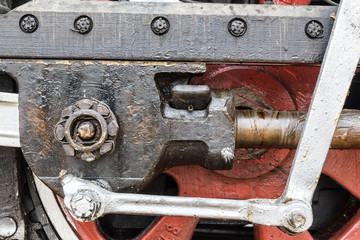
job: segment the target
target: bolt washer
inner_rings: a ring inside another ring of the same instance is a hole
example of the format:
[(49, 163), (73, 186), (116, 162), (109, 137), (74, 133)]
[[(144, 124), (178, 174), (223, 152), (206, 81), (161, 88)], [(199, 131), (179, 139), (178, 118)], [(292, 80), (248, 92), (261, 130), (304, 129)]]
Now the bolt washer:
[(245, 33), (247, 29), (247, 25), (245, 21), (243, 19), (239, 18), (235, 18), (231, 20), (228, 25), (228, 30), (232, 36), (237, 37), (243, 36)]
[[(56, 125), (54, 131), (55, 138), (62, 143), (66, 156), (75, 156), (85, 161), (90, 162), (101, 157), (109, 154), (114, 150), (115, 142), (119, 128), (116, 118), (114, 114), (107, 105), (94, 99), (83, 99), (66, 108), (62, 111), (60, 120)], [(82, 128), (85, 125), (91, 125), (91, 128)], [(92, 132), (86, 132), (90, 129)]]
[(21, 30), (26, 33), (32, 33), (36, 31), (38, 27), (39, 23), (38, 24), (38, 20), (34, 15), (28, 14), (26, 15), (25, 15), (20, 19), (19, 24)]
[(151, 23), (151, 28), (153, 32), (157, 35), (163, 35), (167, 33), (168, 32), (170, 28), (170, 24), (168, 20), (164, 17), (155, 17)]

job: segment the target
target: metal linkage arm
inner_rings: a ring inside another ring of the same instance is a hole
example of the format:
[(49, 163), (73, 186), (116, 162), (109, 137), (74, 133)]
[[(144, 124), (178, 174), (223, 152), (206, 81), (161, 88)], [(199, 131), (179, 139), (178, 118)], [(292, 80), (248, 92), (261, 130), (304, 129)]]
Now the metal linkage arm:
[(283, 226), (293, 232), (300, 231), (304, 231), (311, 226), (312, 218), (311, 206), (300, 202), (292, 201), (286, 204), (278, 203), (275, 200), (269, 199), (236, 200), (186, 197), (178, 197), (151, 195), (138, 194), (116, 193), (109, 191), (95, 183), (75, 177), (69, 174), (64, 177), (62, 181), (65, 196), (64, 203), (74, 217), (80, 221), (92, 221), (104, 215), (113, 213), (124, 214), (176, 216), (216, 219), (226, 219), (243, 220), (265, 225)]

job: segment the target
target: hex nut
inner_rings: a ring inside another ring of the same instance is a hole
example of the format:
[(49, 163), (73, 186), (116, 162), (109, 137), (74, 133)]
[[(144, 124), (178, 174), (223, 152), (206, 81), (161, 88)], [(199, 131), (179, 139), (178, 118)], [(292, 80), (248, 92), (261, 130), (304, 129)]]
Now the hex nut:
[(113, 147), (114, 144), (111, 142), (105, 142), (100, 148), (100, 154), (103, 155), (111, 151), (112, 151)]
[(80, 100), (77, 104), (77, 106), (81, 109), (87, 109), (92, 108), (90, 107), (94, 104), (93, 103), (90, 99), (84, 99)]
[(104, 105), (103, 104), (99, 104), (97, 107), (97, 112), (104, 116), (108, 116), (110, 112), (110, 110)]
[(75, 151), (73, 147), (72, 147), (68, 144), (63, 144), (62, 146), (64, 150), (66, 155), (69, 156), (73, 156), (75, 155)]
[(81, 159), (85, 161), (90, 162), (94, 161), (96, 157), (95, 156), (92, 152), (86, 152), (81, 155)]
[(118, 128), (119, 128), (117, 123), (114, 121), (113, 121), (109, 123), (108, 128), (108, 134), (111, 136), (115, 136), (117, 134), (118, 130)]
[(64, 129), (63, 125), (59, 124), (57, 124), (55, 128), (55, 136), (58, 141), (60, 141), (64, 139), (65, 135), (65, 127)]
[(83, 221), (91, 221), (96, 215), (100, 207), (100, 203), (96, 198), (92, 192), (88, 191), (81, 191), (71, 196), (68, 204), (66, 203), (65, 203), (74, 217)]

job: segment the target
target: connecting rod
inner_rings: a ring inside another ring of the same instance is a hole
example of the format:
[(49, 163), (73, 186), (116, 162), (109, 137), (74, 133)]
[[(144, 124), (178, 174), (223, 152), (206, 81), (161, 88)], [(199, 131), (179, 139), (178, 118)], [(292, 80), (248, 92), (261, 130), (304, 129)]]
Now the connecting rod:
[[(305, 125), (305, 121), (307, 112), (303, 111), (269, 111), (261, 112), (245, 110), (236, 112), (236, 148), (280, 148), (295, 149), (298, 144)], [(343, 110), (331, 141), (331, 148), (339, 149), (360, 148), (360, 111), (356, 110)]]

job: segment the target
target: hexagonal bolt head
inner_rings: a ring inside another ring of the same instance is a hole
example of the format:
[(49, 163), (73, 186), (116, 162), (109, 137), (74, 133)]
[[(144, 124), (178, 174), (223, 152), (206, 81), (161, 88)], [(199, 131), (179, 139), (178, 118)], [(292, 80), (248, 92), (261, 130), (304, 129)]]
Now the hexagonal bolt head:
[(100, 103), (97, 107), (97, 112), (101, 114), (103, 116), (108, 116), (110, 114), (110, 110), (105, 105), (101, 104)]
[(323, 36), (324, 28), (321, 22), (314, 20), (312, 20), (306, 24), (305, 31), (306, 35), (311, 38), (315, 39), (316, 38), (322, 38)]
[(105, 142), (100, 148), (100, 154), (103, 155), (111, 151), (112, 151), (113, 147), (114, 144), (111, 142)]
[(93, 103), (90, 99), (84, 99), (80, 100), (78, 103), (77, 101), (77, 106), (81, 109), (88, 109), (92, 107)]
[(170, 28), (170, 24), (168, 20), (166, 18), (162, 17), (155, 17), (151, 23), (151, 28), (153, 32), (157, 35), (163, 35), (167, 33), (168, 32)]
[(75, 218), (80, 219), (83, 221), (91, 221), (97, 213), (100, 206), (100, 204), (94, 197), (90, 192), (83, 191), (85, 192), (81, 192), (74, 194), (66, 205), (74, 216)]
[(85, 152), (81, 155), (81, 159), (85, 161), (90, 162), (94, 161), (96, 158), (96, 157), (93, 153), (89, 152)]
[(15, 220), (13, 218), (9, 217), (4, 217), (0, 219), (0, 237), (1, 239), (10, 237), (16, 233), (17, 229), (17, 224)]
[(19, 25), (21, 30), (26, 33), (32, 33), (36, 31), (38, 27), (38, 21), (36, 17), (32, 15), (28, 14), (29, 15), (24, 15), (20, 20)]
[(87, 16), (79, 16), (74, 22), (74, 27), (77, 32), (81, 34), (85, 34), (89, 33), (92, 29), (93, 25), (93, 22), (91, 18)]
[(64, 139), (65, 135), (65, 130), (64, 126), (59, 123), (58, 123), (55, 128), (55, 136), (58, 141), (60, 141)]
[(75, 155), (75, 151), (73, 147), (72, 147), (68, 144), (63, 144), (62, 146), (64, 150), (66, 155), (69, 156), (73, 156)]
[(288, 220), (289, 225), (290, 225), (295, 228), (300, 228), (305, 225), (306, 221), (306, 219), (304, 215), (298, 212), (294, 212), (294, 214), (293, 212)]
[(233, 35), (235, 37), (239, 37), (245, 34), (246, 30), (247, 30), (247, 26), (245, 21), (244, 20), (239, 18), (235, 18), (230, 21), (228, 25), (228, 30), (232, 36)]
[(223, 148), (221, 151), (221, 155), (223, 159), (224, 159), (226, 163), (230, 163), (232, 160), (233, 162), (234, 156), (235, 158), (234, 151), (232, 148), (226, 147), (228, 148)]

